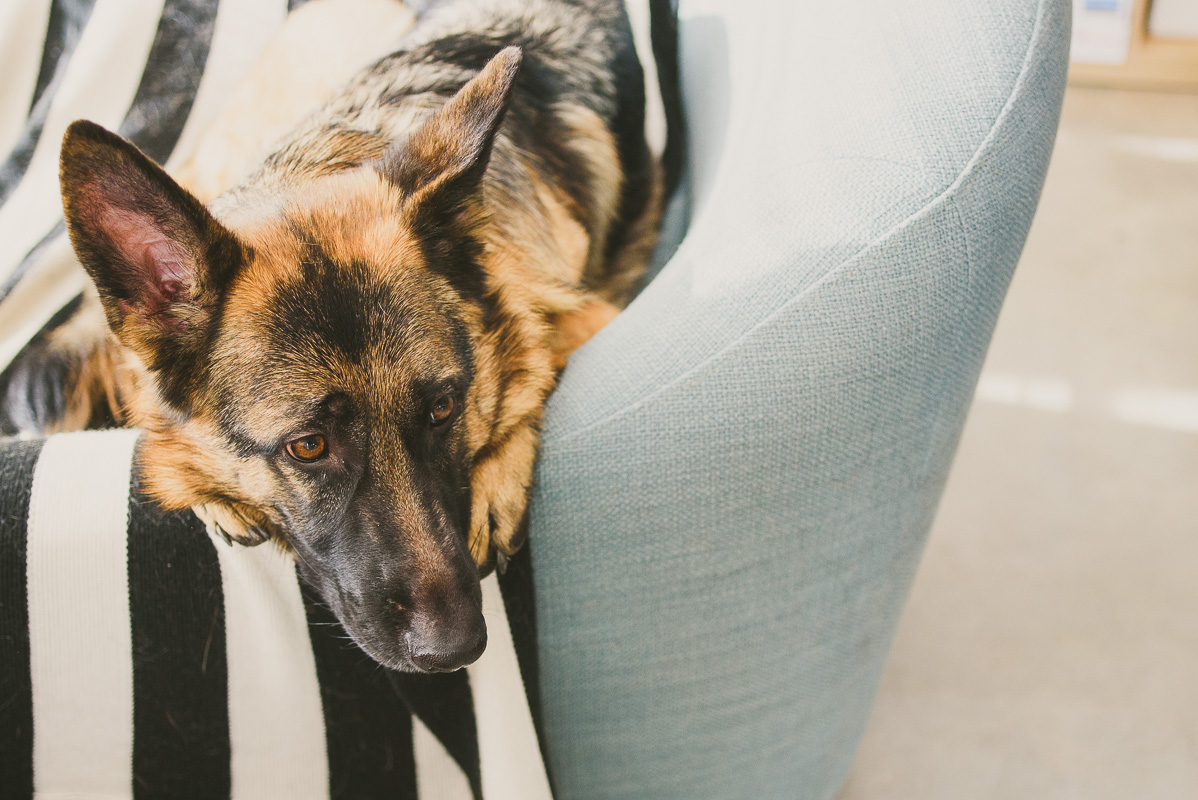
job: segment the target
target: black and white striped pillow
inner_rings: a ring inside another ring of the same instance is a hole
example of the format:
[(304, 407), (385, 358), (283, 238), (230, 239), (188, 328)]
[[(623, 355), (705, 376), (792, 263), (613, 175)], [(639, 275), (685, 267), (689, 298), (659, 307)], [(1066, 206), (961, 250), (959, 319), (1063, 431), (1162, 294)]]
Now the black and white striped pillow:
[(0, 685), (0, 797), (229, 798), (240, 800), (359, 798), (538, 800), (552, 797), (539, 745), (531, 572), (527, 551), (516, 558), (504, 576), (483, 581), (490, 644), (481, 659), (463, 671), (442, 675), (401, 674), (382, 669), (357, 648), (315, 594), (301, 586), (291, 560), (271, 545), (249, 548), (226, 545), (189, 513), (165, 514), (138, 493), (133, 465), (137, 432), (109, 431), (59, 435), (40, 441), (0, 440)]

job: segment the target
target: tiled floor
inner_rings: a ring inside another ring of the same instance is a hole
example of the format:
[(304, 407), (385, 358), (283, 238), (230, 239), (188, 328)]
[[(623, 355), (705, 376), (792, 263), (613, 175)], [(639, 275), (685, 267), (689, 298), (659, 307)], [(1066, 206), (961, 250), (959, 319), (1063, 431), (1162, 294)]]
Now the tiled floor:
[(1042, 203), (995, 336), (981, 385), (857, 761), (838, 800), (920, 800), (1198, 798), (1198, 97), (1070, 89)]

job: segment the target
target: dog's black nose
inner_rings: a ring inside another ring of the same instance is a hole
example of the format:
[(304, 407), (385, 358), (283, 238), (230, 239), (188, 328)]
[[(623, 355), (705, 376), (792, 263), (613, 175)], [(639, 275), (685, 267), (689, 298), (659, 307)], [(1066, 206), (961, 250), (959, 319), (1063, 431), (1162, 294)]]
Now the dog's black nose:
[(453, 672), (474, 662), (482, 653), (485, 648), (486, 640), (485, 635), (478, 640), (476, 645), (467, 650), (449, 651), (443, 652), (434, 650), (420, 651), (412, 651), (411, 658), (414, 665), (425, 672)]
[(487, 641), (486, 625), (480, 612), (463, 619), (459, 619), (449, 624), (418, 615), (413, 616), (411, 627), (405, 632), (404, 637), (413, 664), (419, 669), (429, 672), (451, 672), (475, 662), (484, 651)]

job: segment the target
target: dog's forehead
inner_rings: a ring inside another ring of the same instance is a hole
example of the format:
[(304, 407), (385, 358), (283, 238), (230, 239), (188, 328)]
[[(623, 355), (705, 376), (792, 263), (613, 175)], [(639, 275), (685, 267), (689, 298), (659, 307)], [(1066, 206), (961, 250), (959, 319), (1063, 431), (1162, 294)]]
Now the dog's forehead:
[(251, 241), (252, 259), (229, 291), (211, 370), (226, 394), (261, 408), (258, 428), (277, 427), (322, 398), (335, 393), (351, 394), (360, 402), (401, 412), (406, 400), (425, 387), (457, 377), (469, 370), (470, 337), (459, 299), (447, 282), (425, 268), (419, 244), (394, 220), (356, 216), (349, 207), (338, 214), (305, 211), (286, 216), (268, 231), (258, 230)]

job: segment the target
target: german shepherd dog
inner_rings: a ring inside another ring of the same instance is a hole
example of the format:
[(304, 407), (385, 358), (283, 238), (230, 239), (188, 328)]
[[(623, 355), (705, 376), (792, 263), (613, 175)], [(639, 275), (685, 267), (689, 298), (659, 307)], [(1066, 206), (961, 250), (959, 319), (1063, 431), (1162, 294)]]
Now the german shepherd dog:
[(126, 140), (86, 120), (71, 124), (62, 144), (60, 177), (66, 221), (76, 254), (96, 286), (49, 347), (29, 350), (8, 393), (8, 405), (32, 402), (26, 388), (48, 369), (67, 373), (69, 386), (52, 415), (34, 408), (43, 428), (85, 427), (109, 417), (145, 429), (138, 459), (146, 490), (166, 509), (191, 509), (230, 539), (248, 545), (273, 540), (294, 552), (302, 574), (319, 590), (355, 641), (378, 662), (400, 670), (450, 671), (474, 661), (486, 645), (479, 576), (520, 547), (544, 404), (569, 353), (615, 316), (642, 272), (660, 217), (660, 170), (644, 139), (644, 81), (621, 0), (455, 0), (430, 3), (399, 49), (366, 69), (280, 143), (249, 177), (205, 206)]

